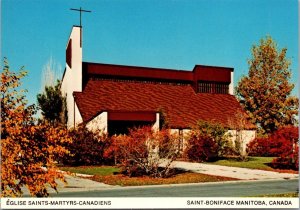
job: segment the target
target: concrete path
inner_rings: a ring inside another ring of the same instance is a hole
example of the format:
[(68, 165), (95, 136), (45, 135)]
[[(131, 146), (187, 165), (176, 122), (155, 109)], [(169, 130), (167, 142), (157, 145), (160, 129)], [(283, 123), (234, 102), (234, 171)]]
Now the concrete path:
[[(67, 184), (64, 183), (58, 180), (58, 182), (57, 180), (58, 185), (57, 189), (59, 193), (64, 193), (79, 192), (83, 192), (99, 190), (108, 189), (120, 188), (120, 186), (114, 186), (90, 180), (90, 179), (85, 178), (78, 176), (72, 176), (65, 174), (65, 179), (66, 177)], [(28, 189), (24, 187), (23, 189), (22, 187), (23, 194), (25, 197), (30, 195)], [(49, 187), (47, 189), (50, 194), (51, 195), (57, 194), (55, 190)]]
[[(75, 176), (65, 175), (67, 183), (67, 184), (60, 182), (58, 186), (58, 191), (60, 192), (65, 191), (63, 192), (76, 191), (92, 191), (100, 189), (109, 188), (115, 188), (120, 186), (113, 186), (98, 182), (90, 180), (90, 179), (79, 177), (81, 176)], [(53, 192), (55, 192), (54, 189)]]
[(180, 161), (175, 161), (172, 163), (172, 167), (173, 167), (198, 173), (228, 177), (240, 179), (245, 180), (260, 180), (281, 179), (285, 179), (298, 178), (299, 176), (298, 174), (282, 173), (275, 172), (262, 170), (250, 169), (234, 167), (223, 166), (207, 164), (199, 163), (195, 163)]

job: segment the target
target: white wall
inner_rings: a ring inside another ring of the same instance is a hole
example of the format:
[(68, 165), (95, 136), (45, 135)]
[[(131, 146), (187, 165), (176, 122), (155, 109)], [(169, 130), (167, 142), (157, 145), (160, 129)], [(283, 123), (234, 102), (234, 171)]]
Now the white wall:
[(154, 131), (158, 131), (160, 127), (160, 121), (159, 123), (160, 119), (160, 114), (158, 113), (156, 113), (156, 120), (152, 127), (152, 128)]
[(109, 132), (108, 131), (108, 112), (102, 112), (102, 113), (89, 122), (88, 122), (86, 126), (89, 130), (94, 132), (101, 131), (105, 133)]
[[(76, 91), (82, 92), (82, 49), (80, 45), (80, 32), (81, 28), (79, 27), (75, 27), (75, 25), (72, 29), (66, 48), (67, 49), (70, 39), (72, 39), (72, 50), (71, 54), (72, 58), (71, 64), (72, 68), (70, 68), (67, 63), (64, 77), (62, 81), (62, 83), (61, 90), (64, 96), (67, 96), (66, 100), (67, 102), (68, 120), (67, 125), (69, 128), (74, 126), (77, 122), (75, 122), (74, 121), (74, 114), (75, 116), (75, 120), (77, 121), (76, 118), (78, 117), (78, 113), (76, 113), (76, 109), (74, 109), (74, 103), (73, 92)], [(79, 117), (78, 120), (80, 119)]]
[(229, 94), (234, 95), (234, 73), (232, 70), (231, 75), (231, 83), (229, 85)]
[[(238, 132), (235, 130), (230, 130), (226, 133), (229, 134), (230, 134), (230, 139), (232, 142), (234, 147), (237, 136), (237, 135), (241, 135), (243, 140), (242, 144), (242, 148), (244, 155), (246, 152), (247, 144), (251, 141), (256, 137), (256, 131), (254, 130), (243, 130)], [(185, 149), (188, 143), (188, 140), (191, 129), (183, 129), (183, 146), (183, 150)], [(179, 129), (170, 129), (170, 132), (173, 134), (179, 134)]]
[(75, 108), (74, 113), (75, 119), (71, 119), (75, 122), (74, 125), (75, 123), (75, 127), (84, 121), (83, 120), (83, 119), (80, 113), (76, 103), (75, 104)]

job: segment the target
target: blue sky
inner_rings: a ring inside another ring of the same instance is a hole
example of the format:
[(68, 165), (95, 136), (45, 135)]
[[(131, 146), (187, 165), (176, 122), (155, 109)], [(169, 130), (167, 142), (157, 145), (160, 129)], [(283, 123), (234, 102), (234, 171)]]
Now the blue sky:
[(258, 44), (260, 39), (267, 35), (271, 35), (280, 49), (284, 47), (288, 48), (287, 56), (292, 62), (291, 68), (293, 76), (291, 81), (296, 84), (293, 94), (298, 96), (298, 0), (141, 0), (1, 0), (2, 40), (1, 59), (7, 57), (12, 69), (17, 70), (23, 65), (30, 73), (24, 81), (23, 88), (28, 89), (28, 97), (29, 103), (35, 103), (37, 94), (40, 90), (42, 69), (51, 57), (64, 68), (65, 64), (65, 48), (72, 25), (79, 25), (79, 14), (69, 9), (82, 7), (93, 12), (83, 14), (83, 61), (117, 64), (169, 68), (173, 69), (192, 70), (195, 64), (233, 67), (235, 72), (235, 86), (241, 77), (248, 72), (247, 59), (251, 58), (250, 50), (253, 44)]

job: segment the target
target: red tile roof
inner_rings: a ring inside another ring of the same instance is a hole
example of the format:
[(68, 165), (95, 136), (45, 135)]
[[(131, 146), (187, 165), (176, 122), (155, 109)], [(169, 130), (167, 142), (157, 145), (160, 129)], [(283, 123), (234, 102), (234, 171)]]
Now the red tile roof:
[(195, 93), (194, 89), (189, 85), (156, 84), (137, 82), (124, 82), (108, 80), (89, 80), (83, 92), (74, 92), (75, 101), (83, 118), (84, 122), (88, 122), (99, 114), (104, 111), (126, 111), (130, 112), (145, 111), (158, 112), (160, 108), (165, 110), (167, 116), (167, 120), (171, 128), (191, 128), (198, 120), (213, 121), (220, 123), (229, 128), (228, 122), (234, 118), (236, 112), (242, 109), (234, 96), (226, 94)]

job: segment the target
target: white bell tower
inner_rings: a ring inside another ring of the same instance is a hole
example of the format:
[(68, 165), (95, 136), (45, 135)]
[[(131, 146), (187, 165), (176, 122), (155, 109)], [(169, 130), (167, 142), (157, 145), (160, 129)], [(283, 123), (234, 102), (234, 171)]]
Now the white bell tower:
[(78, 26), (73, 26), (66, 48), (66, 65), (64, 74), (62, 80), (61, 91), (66, 97), (68, 117), (67, 124), (68, 127), (73, 127), (82, 122), (82, 118), (80, 114), (77, 106), (74, 100), (73, 93), (74, 91), (78, 92), (82, 92), (82, 47), (81, 43), (82, 33), (82, 27)]

